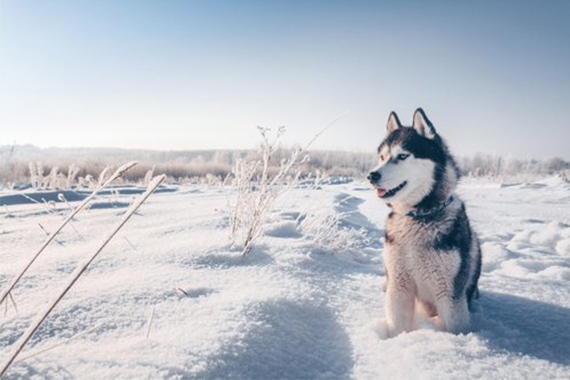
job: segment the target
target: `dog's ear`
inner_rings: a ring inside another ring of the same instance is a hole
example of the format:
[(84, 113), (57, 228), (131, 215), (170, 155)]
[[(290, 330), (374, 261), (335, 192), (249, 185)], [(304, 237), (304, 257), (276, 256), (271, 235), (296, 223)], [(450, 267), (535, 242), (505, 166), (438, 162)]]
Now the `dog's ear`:
[(389, 116), (387, 125), (386, 130), (387, 130), (387, 134), (389, 134), (402, 126), (399, 119), (397, 115), (394, 111), (392, 111)]
[(433, 139), (437, 134), (432, 124), (426, 115), (422, 108), (418, 108), (414, 113), (413, 122), (413, 127), (417, 133), (429, 139)]

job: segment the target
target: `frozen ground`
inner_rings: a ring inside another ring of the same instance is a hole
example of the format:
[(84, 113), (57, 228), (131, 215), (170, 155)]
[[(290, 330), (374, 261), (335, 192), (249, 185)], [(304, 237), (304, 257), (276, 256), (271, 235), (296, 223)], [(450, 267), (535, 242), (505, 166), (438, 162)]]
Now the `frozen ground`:
[[(62, 345), (14, 364), (6, 378), (63, 379), (177, 379), (196, 378), (266, 379), (345, 378), (370, 379), (570, 379), (570, 185), (554, 178), (539, 183), (504, 186), (465, 181), (459, 188), (483, 247), (483, 271), (480, 284), (481, 293), (472, 333), (458, 336), (438, 331), (429, 321), (418, 321), (418, 330), (385, 340), (384, 317), (383, 225), (387, 210), (365, 185), (355, 183), (322, 187), (318, 190), (294, 189), (279, 201), (266, 234), (246, 258), (228, 247), (227, 193), (205, 187), (179, 187), (153, 195), (62, 301), (21, 355), (22, 359), (84, 331), (90, 332)], [(137, 191), (107, 193), (90, 211), (81, 213), (44, 254), (13, 293), (20, 312), (0, 307), (0, 363), (4, 361), (16, 340), (85, 254), (95, 249)], [(51, 231), (69, 210), (66, 203), (28, 204), (0, 193), (0, 287), (5, 286), (11, 276), (22, 267), (46, 237), (39, 224)], [(341, 219), (335, 233), (319, 240), (318, 222), (310, 228), (309, 218), (326, 220)], [(348, 242), (348, 248), (330, 249)], [(65, 194), (73, 206), (72, 194)]]

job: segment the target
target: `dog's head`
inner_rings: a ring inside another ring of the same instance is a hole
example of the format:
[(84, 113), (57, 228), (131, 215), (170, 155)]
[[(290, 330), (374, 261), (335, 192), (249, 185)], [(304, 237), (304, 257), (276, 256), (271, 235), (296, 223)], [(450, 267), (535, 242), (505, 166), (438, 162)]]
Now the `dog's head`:
[(416, 205), (433, 192), (437, 184), (446, 181), (444, 189), (440, 187), (440, 191), (450, 191), (450, 187), (454, 186), (458, 176), (458, 171), (452, 157), (449, 155), (447, 147), (421, 108), (418, 108), (414, 114), (412, 127), (403, 127), (396, 113), (392, 112), (388, 118), (386, 137), (378, 148), (378, 165), (368, 174), (368, 179), (374, 187), (378, 197), (389, 203), (398, 202), (411, 206)]

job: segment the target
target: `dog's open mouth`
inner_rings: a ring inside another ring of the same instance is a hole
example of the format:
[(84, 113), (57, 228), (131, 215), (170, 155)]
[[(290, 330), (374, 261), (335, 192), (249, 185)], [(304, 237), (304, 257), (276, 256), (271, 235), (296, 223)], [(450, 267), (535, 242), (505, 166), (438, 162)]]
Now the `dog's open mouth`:
[(403, 188), (404, 188), (407, 183), (407, 181), (405, 181), (396, 187), (389, 190), (384, 189), (380, 188), (376, 188), (376, 195), (380, 198), (386, 198), (391, 197), (393, 196)]

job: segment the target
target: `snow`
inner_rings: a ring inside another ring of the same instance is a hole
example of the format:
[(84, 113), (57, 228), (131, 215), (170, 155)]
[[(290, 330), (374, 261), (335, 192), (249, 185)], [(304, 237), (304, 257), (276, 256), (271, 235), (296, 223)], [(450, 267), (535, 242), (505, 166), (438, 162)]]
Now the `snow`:
[[(483, 248), (483, 270), (480, 283), (481, 296), (473, 317), (473, 332), (460, 336), (439, 331), (433, 322), (418, 314), (417, 330), (386, 340), (384, 314), (383, 226), (388, 210), (363, 183), (356, 182), (322, 186), (318, 189), (293, 189), (281, 197), (267, 224), (266, 233), (246, 258), (228, 245), (227, 190), (202, 186), (166, 187), (152, 196), (102, 253), (43, 324), (7, 375), (6, 379), (108, 379), (176, 379), (199, 378), (267, 379), (340, 378), (375, 379), (411, 379), (570, 378), (570, 185), (555, 177), (537, 183), (502, 186), (476, 181), (463, 181), (459, 190)], [(14, 343), (87, 254), (93, 252), (142, 189), (124, 188), (101, 195), (95, 202), (99, 205), (79, 214), (31, 268), (13, 292), (19, 313), (10, 305), (0, 307), (0, 363), (5, 361)], [(69, 211), (67, 203), (58, 201), (57, 194), (30, 195), (42, 205), (0, 192), (0, 286), (5, 286), (47, 237), (38, 225), (53, 230)], [(64, 344), (26, 359), (30, 355), (60, 343)], [(70, 341), (64, 341), (84, 331), (89, 332)], [(76, 198), (65, 196), (72, 206)]]

